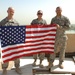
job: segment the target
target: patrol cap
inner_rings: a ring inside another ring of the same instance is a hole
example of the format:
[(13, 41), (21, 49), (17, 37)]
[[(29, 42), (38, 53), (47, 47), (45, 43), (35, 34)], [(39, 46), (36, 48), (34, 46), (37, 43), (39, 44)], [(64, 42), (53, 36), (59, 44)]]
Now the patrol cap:
[(43, 14), (43, 11), (42, 10), (38, 10), (37, 14), (40, 14), (38, 13)]

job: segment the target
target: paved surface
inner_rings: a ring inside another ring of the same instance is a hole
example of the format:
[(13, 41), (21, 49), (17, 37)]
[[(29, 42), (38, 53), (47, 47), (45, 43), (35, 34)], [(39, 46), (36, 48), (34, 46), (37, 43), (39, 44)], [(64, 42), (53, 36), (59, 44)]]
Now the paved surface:
[(37, 75), (73, 75), (71, 74), (34, 74)]
[[(57, 73), (62, 72), (68, 72), (66, 71), (71, 72), (75, 72), (75, 66), (74, 62), (72, 58), (66, 58), (63, 64), (65, 66), (64, 69), (59, 69), (57, 65), (58, 65), (58, 58), (56, 58), (56, 60), (54, 62), (54, 67), (50, 70), (53, 72), (59, 72)], [(33, 75), (32, 70), (33, 69), (32, 64), (34, 60), (31, 58), (21, 58), (20, 61), (21, 61), (20, 66), (22, 67), (20, 67), (22, 71), (22, 75)], [(10, 61), (8, 69), (8, 74), (6, 75), (18, 75), (15, 71), (14, 66), (14, 62), (12, 61)], [(43, 72), (39, 73), (41, 74), (34, 74), (37, 75), (70, 75), (72, 74), (49, 74), (45, 73), (43, 74)], [(43, 65), (46, 66), (48, 65), (46, 58), (43, 62)], [(2, 74), (1, 63), (0, 64), (0, 75)], [(37, 66), (39, 64), (39, 60), (37, 60)], [(48, 71), (48, 73), (49, 73), (49, 72)]]
[(60, 69), (58, 66), (58, 59), (56, 59), (54, 63), (54, 68), (53, 66), (51, 70), (53, 71), (51, 72), (58, 72), (63, 73), (61, 72), (66, 73), (75, 73), (75, 64), (73, 60), (74, 59), (68, 58), (67, 57), (63, 63), (64, 67), (64, 69)]
[(73, 56), (73, 59), (75, 63), (75, 56)]

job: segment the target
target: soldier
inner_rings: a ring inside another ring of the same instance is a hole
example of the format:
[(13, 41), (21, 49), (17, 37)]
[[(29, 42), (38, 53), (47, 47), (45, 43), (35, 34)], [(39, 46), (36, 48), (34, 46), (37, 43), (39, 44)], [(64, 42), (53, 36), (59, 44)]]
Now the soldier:
[[(0, 26), (19, 26), (19, 24), (13, 17), (14, 13), (14, 9), (11, 7), (9, 7), (7, 11), (8, 15), (6, 18), (5, 18), (0, 22)], [(16, 69), (14, 70), (19, 74), (21, 74), (22, 73), (19, 67), (20, 67), (20, 59), (15, 59), (14, 61)], [(2, 67), (3, 71), (2, 75), (7, 75), (7, 70), (6, 70), (8, 66), (9, 62), (5, 62), (7, 63), (2, 63)]]
[(54, 23), (59, 25), (57, 30), (55, 42), (55, 53), (50, 55), (50, 58), (48, 58), (50, 62), (49, 63), (49, 67), (52, 67), (53, 65), (53, 64), (56, 54), (58, 48), (58, 46), (60, 51), (59, 58), (59, 68), (63, 69), (63, 64), (62, 64), (64, 60), (65, 56), (65, 52), (66, 46), (67, 36), (65, 35), (65, 31), (70, 28), (70, 23), (69, 19), (61, 14), (62, 12), (62, 11), (61, 7), (57, 7), (56, 10), (56, 15), (53, 19), (52, 17), (51, 24), (55, 24)]
[[(45, 20), (42, 18), (43, 14), (44, 13), (40, 10), (38, 10), (37, 14), (38, 18), (33, 20), (31, 23), (31, 25), (37, 25), (35, 24), (42, 25), (46, 25), (47, 24)], [(45, 53), (40, 53), (39, 56), (40, 62), (39, 66), (42, 67), (43, 67), (42, 62), (45, 56)], [(36, 64), (37, 58), (37, 54), (35, 54), (33, 55), (34, 61), (33, 66), (37, 65)]]

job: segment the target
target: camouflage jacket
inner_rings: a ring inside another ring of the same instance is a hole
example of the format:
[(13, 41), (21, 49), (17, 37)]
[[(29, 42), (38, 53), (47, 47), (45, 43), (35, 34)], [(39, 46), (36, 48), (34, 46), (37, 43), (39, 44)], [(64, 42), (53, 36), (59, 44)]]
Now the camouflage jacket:
[(61, 38), (62, 37), (66, 36), (65, 33), (66, 30), (70, 28), (70, 22), (68, 18), (62, 15), (61, 17), (54, 16), (56, 17), (52, 18), (51, 23), (52, 24), (57, 24), (61, 27), (58, 29), (57, 30), (57, 36)]
[(34, 19), (31, 23), (31, 25), (38, 24), (43, 25), (47, 25), (46, 20), (42, 19), (43, 20)]
[(5, 18), (0, 22), (0, 26), (18, 26), (20, 24), (14, 19), (12, 19), (8, 20), (7, 17)]

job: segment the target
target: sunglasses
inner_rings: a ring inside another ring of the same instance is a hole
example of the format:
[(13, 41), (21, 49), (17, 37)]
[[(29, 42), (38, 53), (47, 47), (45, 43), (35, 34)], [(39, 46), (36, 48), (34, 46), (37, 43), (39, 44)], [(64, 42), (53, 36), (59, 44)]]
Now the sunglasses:
[(42, 13), (38, 13), (38, 15), (42, 15)]

